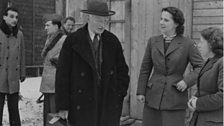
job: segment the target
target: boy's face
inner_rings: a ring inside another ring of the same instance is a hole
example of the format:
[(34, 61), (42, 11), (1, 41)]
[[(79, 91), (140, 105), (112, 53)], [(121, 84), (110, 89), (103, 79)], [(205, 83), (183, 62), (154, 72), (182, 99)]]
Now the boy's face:
[(3, 18), (8, 26), (11, 27), (15, 27), (17, 25), (18, 21), (18, 12), (10, 10), (8, 11), (6, 17), (4, 14)]
[(71, 20), (67, 20), (66, 23), (63, 24), (64, 27), (67, 32), (71, 33), (72, 32), (74, 28), (75, 22)]

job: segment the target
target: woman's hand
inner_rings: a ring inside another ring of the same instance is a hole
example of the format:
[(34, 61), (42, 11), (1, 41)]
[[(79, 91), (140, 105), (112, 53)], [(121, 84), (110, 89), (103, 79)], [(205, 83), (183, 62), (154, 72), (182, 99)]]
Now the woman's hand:
[(181, 91), (182, 92), (186, 90), (187, 88), (187, 84), (182, 80), (179, 82), (178, 82), (176, 86), (177, 90)]
[(196, 109), (196, 103), (198, 98), (194, 96), (192, 96), (192, 97), (188, 102), (188, 106), (191, 111), (195, 111)]
[(145, 96), (143, 95), (137, 95), (137, 100), (142, 103), (145, 103)]
[(62, 110), (64, 111), (59, 111), (57, 116), (58, 116), (63, 119), (68, 119), (68, 111), (66, 110)]

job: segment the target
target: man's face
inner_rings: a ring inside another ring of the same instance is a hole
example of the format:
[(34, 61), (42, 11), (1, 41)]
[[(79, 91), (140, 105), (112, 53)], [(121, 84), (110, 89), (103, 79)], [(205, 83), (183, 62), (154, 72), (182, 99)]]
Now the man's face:
[(105, 16), (99, 16), (93, 15), (89, 15), (89, 17), (88, 24), (91, 31), (96, 34), (101, 34), (105, 29), (108, 24), (109, 21), (109, 17)]
[(68, 33), (71, 33), (72, 32), (74, 28), (75, 22), (71, 20), (67, 20), (63, 25), (63, 26)]
[(48, 35), (52, 34), (58, 31), (59, 29), (57, 25), (53, 25), (52, 22), (53, 21), (47, 21), (45, 24), (45, 29), (47, 33), (47, 35)]
[(8, 26), (11, 27), (15, 27), (17, 25), (18, 21), (18, 12), (10, 10), (8, 11), (6, 17), (4, 14), (3, 18)]

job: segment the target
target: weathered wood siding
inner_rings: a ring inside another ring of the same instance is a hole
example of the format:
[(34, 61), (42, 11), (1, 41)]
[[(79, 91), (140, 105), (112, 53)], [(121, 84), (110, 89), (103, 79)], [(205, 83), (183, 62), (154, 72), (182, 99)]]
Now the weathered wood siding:
[(193, 0), (193, 25), (192, 38), (198, 41), (200, 36), (200, 31), (201, 31), (206, 28), (211, 26), (218, 27), (222, 28), (223, 26), (223, 0)]
[(20, 13), (19, 21), (21, 25), (22, 30), (24, 34), (25, 45), (26, 53), (26, 65), (32, 66), (35, 65), (41, 65), (43, 60), (40, 55), (42, 49), (44, 45), (46, 37), (46, 33), (44, 31), (44, 24), (42, 18), (43, 14), (46, 13), (55, 13), (55, 0), (11, 0), (11, 5), (17, 7)]

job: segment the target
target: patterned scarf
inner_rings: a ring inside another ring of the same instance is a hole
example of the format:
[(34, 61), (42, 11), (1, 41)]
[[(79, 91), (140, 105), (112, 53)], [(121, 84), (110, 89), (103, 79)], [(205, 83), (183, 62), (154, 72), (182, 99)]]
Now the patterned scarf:
[(48, 35), (45, 45), (41, 53), (41, 56), (45, 58), (48, 52), (55, 46), (58, 41), (63, 35), (64, 34), (60, 31), (57, 32), (53, 34), (49, 35)]
[(176, 34), (169, 36), (168, 36), (164, 34), (163, 35), (163, 36), (165, 43), (170, 43), (176, 35)]
[(10, 35), (12, 34), (13, 36), (17, 37), (18, 29), (18, 25), (17, 25), (14, 27), (10, 29), (8, 25), (6, 24), (5, 20), (2, 20), (1, 25), (0, 23), (0, 28), (5, 34), (9, 36)]

